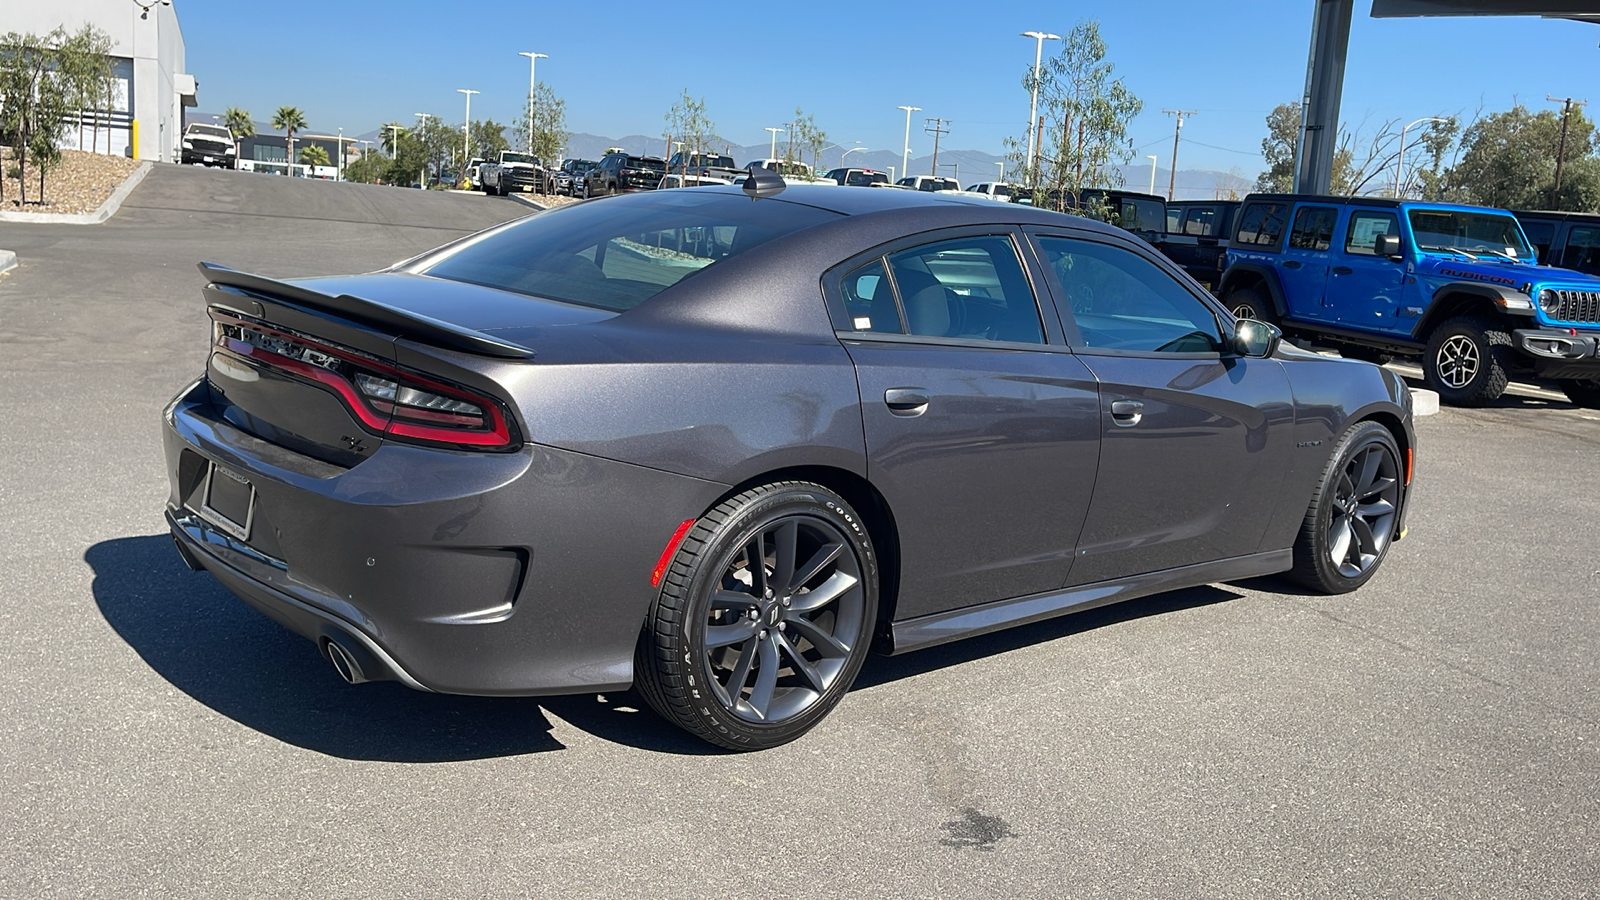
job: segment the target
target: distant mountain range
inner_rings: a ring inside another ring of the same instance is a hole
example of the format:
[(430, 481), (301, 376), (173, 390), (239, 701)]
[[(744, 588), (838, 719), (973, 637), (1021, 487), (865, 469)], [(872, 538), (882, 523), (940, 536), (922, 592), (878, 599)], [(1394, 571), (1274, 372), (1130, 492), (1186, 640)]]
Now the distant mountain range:
[[(608, 148), (619, 147), (631, 154), (670, 157), (668, 145), (663, 137), (636, 134), (615, 138), (585, 133), (572, 133), (563, 152), (565, 157), (598, 160)], [(1187, 169), (1176, 173), (1174, 199), (1209, 199), (1228, 196), (1231, 190), (1241, 196), (1253, 187), (1254, 177), (1207, 170)], [(956, 176), (963, 185), (1000, 178), (1002, 157), (981, 150), (941, 148), (939, 156), (940, 174)], [(848, 165), (890, 172), (901, 178), (901, 155), (890, 150), (850, 151), (843, 159)], [(754, 160), (766, 158), (772, 149), (772, 144), (736, 145), (718, 139), (703, 148), (705, 152), (726, 152), (742, 167)], [(1124, 177), (1124, 188), (1137, 191), (1149, 190), (1151, 179), (1150, 166), (1133, 164), (1120, 167)], [(841, 155), (847, 148), (835, 146), (824, 150), (816, 164), (821, 172), (841, 166)], [(914, 174), (930, 174), (933, 166), (932, 154), (911, 156), (908, 170)], [(1170, 169), (1156, 168), (1155, 193), (1165, 197), (1171, 176)], [(346, 140), (379, 142), (382, 129), (374, 129), (366, 133), (345, 135)], [(190, 113), (188, 121), (208, 122), (218, 117), (205, 113)], [(278, 134), (266, 123), (256, 122), (257, 134)], [(784, 141), (777, 142), (777, 156), (784, 156)], [(803, 161), (813, 162), (810, 152), (802, 154)]]

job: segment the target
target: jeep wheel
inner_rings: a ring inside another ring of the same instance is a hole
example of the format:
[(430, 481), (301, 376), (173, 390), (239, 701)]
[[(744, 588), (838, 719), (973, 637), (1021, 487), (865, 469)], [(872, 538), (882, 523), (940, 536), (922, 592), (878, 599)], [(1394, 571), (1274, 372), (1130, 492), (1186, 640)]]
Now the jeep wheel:
[(1278, 324), (1277, 318), (1270, 304), (1253, 288), (1239, 288), (1229, 293), (1226, 304), (1236, 319), (1247, 318), (1272, 324)]
[(1481, 406), (1495, 401), (1504, 393), (1509, 381), (1511, 336), (1486, 317), (1468, 315), (1455, 318), (1444, 323), (1431, 334), (1422, 363), (1427, 387), (1439, 393), (1442, 402), (1457, 406)]
[(1562, 388), (1571, 402), (1580, 407), (1591, 409), (1600, 409), (1600, 379), (1583, 379), (1581, 380), (1565, 380), (1561, 382)]

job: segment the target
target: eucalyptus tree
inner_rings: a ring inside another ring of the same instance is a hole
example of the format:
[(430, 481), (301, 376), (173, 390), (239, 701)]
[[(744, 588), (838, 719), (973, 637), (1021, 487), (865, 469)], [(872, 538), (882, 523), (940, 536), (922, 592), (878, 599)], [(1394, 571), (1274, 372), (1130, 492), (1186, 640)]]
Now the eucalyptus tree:
[[(703, 98), (693, 98), (685, 87), (680, 98), (665, 115), (669, 145), (673, 141), (681, 141), (686, 152), (692, 145), (694, 154), (699, 155), (707, 141), (714, 135), (715, 126), (706, 113), (706, 105)], [(680, 168), (686, 175), (687, 167), (687, 155)]]
[(67, 79), (54, 77), (53, 73), (60, 59), (60, 48), (68, 42), (70, 36), (60, 27), (44, 36), (11, 32), (0, 39), (0, 101), (0, 133), (12, 151), (12, 163), (3, 174), (18, 179), (21, 202), (26, 203), (26, 180), (28, 163), (32, 162), (40, 172), (40, 203), (43, 198), (44, 174), (61, 160), (57, 145), (64, 134), (73, 105)]
[(531, 155), (542, 160), (552, 160), (565, 145), (570, 135), (565, 129), (565, 100), (558, 98), (548, 84), (540, 83), (530, 97), (513, 129), (519, 140), (531, 140), (524, 149)]

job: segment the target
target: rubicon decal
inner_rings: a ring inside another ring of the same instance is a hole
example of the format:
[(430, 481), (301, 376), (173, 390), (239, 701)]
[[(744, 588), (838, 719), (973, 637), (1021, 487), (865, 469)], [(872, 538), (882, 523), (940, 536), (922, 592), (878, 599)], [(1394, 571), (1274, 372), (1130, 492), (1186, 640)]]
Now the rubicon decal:
[(1442, 275), (1454, 277), (1466, 278), (1478, 281), (1515, 287), (1517, 283), (1514, 279), (1504, 276), (1458, 269), (1442, 266), (1437, 271)]

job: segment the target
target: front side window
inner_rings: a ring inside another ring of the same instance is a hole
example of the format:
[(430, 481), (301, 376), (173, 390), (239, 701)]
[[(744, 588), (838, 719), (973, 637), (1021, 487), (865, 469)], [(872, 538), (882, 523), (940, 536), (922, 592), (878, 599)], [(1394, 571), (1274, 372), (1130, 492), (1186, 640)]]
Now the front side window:
[(1246, 206), (1240, 216), (1240, 222), (1235, 240), (1237, 244), (1269, 247), (1276, 247), (1281, 239), (1286, 222), (1287, 205), (1283, 203), (1261, 202)]
[(1289, 240), (1289, 248), (1294, 249), (1317, 251), (1324, 251), (1329, 248), (1338, 213), (1334, 207), (1306, 206), (1300, 208), (1296, 213)]
[(1168, 273), (1136, 253), (1104, 244), (1057, 237), (1041, 237), (1038, 242), (1064, 293), (1081, 335), (1083, 347), (1119, 351), (1174, 353), (1220, 352), (1223, 346), (1220, 326), (1214, 312)]
[(893, 253), (887, 257), (888, 280), (879, 260), (861, 267), (845, 277), (843, 288), (848, 314), (855, 329), (860, 331), (897, 332), (920, 336), (1044, 344), (1045, 338), (1037, 303), (1012, 239), (1000, 234), (949, 239)]
[(1384, 211), (1357, 211), (1352, 214), (1346, 238), (1345, 252), (1354, 255), (1376, 256), (1377, 238), (1384, 235), (1399, 235), (1397, 216), (1393, 213)]
[(1212, 236), (1215, 232), (1216, 209), (1211, 207), (1191, 207), (1184, 225), (1183, 234), (1195, 236)]
[(1574, 227), (1571, 231), (1562, 257), (1561, 266), (1570, 269), (1591, 274), (1600, 274), (1600, 228), (1588, 227)]

